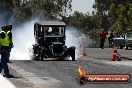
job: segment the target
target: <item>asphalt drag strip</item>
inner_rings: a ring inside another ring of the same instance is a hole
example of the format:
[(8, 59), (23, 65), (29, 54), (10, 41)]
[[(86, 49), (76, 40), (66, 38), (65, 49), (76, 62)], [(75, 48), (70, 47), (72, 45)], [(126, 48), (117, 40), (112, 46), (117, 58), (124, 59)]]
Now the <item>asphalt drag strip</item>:
[[(10, 73), (11, 74), (15, 77), (11, 78), (8, 78), (8, 80), (12, 82), (16, 87), (17, 88), (32, 88), (33, 84), (31, 83), (27, 80), (20, 74), (14, 69), (12, 67), (11, 69), (9, 64), (9, 69)], [(11, 64), (11, 63), (10, 62), (10, 64)], [(8, 88), (9, 88), (9, 87), (8, 86)]]
[[(21, 75), (21, 78), (22, 76), (24, 80), (22, 81), (25, 81), (25, 85), (29, 87), (30, 88), (59, 88), (57, 86), (61, 81), (58, 80), (53, 78), (54, 77), (47, 77), (35, 75), (34, 73), (26, 71), (20, 67), (12, 64), (9, 64), (9, 65), (12, 69), (16, 71), (17, 74)], [(10, 78), (11, 82), (13, 79), (11, 80)], [(19, 87), (22, 88), (24, 87)], [(16, 85), (18, 85), (17, 83)]]
[(82, 60), (72, 61), (25, 61), (13, 61), (13, 63), (9, 64), (10, 67), (16, 71), (16, 73), (20, 74), (29, 84), (33, 84), (28, 88), (132, 88), (132, 83), (128, 84), (92, 84), (88, 84), (81, 86), (76, 82), (76, 77), (78, 66), (80, 66), (80, 65), (85, 68), (86, 72), (89, 74), (128, 74), (132, 75), (131, 67), (111, 65), (103, 62), (92, 59), (85, 60), (81, 59)]

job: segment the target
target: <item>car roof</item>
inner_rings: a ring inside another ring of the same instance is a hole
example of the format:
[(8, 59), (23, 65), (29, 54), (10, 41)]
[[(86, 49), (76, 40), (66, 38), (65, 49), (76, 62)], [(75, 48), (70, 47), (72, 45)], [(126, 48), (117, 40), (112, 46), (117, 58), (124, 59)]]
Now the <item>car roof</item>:
[(60, 26), (58, 25), (63, 26), (67, 25), (63, 22), (57, 21), (38, 21), (40, 22), (35, 22), (35, 24), (38, 24), (47, 26), (50, 25), (48, 26), (52, 25), (50, 26), (55, 25)]

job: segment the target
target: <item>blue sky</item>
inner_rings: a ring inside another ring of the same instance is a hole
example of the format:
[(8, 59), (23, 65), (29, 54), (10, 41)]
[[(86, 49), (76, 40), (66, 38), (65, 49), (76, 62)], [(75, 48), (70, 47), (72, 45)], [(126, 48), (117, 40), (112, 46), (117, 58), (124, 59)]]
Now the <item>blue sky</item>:
[(84, 12), (82, 13), (90, 12), (90, 14), (93, 10), (92, 5), (94, 4), (95, 0), (72, 0), (72, 9), (73, 13), (75, 11)]

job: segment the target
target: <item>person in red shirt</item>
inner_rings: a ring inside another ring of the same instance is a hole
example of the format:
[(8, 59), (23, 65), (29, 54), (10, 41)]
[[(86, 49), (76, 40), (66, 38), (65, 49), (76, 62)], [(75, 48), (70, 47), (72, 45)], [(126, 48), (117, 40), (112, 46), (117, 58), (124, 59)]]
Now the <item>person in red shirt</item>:
[(104, 45), (107, 33), (103, 30), (105, 29), (102, 29), (101, 33), (100, 31), (99, 34), (100, 44), (100, 48), (103, 49), (104, 49)]

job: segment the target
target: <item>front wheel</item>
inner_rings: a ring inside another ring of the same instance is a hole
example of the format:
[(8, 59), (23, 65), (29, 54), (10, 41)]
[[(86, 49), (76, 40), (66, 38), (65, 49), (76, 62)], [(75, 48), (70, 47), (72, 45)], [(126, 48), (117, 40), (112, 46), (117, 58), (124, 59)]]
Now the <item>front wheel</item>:
[(125, 50), (128, 50), (128, 47), (126, 43), (125, 46)]
[(128, 50), (128, 47), (126, 45), (125, 50)]
[(33, 60), (38, 61), (43, 61), (44, 60), (42, 55), (42, 51), (40, 50), (38, 50), (33, 56)]
[(32, 60), (39, 61), (38, 58), (39, 58), (38, 55), (33, 55), (32, 58)]
[(75, 61), (75, 50), (73, 50), (71, 55), (72, 61)]
[(70, 47), (67, 49), (63, 55), (63, 57), (65, 57), (70, 56), (72, 59), (72, 61), (75, 61), (75, 51), (76, 47), (72, 46), (73, 47)]
[(75, 51), (76, 47), (72, 46), (73, 47), (70, 47), (68, 52), (72, 59), (72, 61), (75, 61)]

